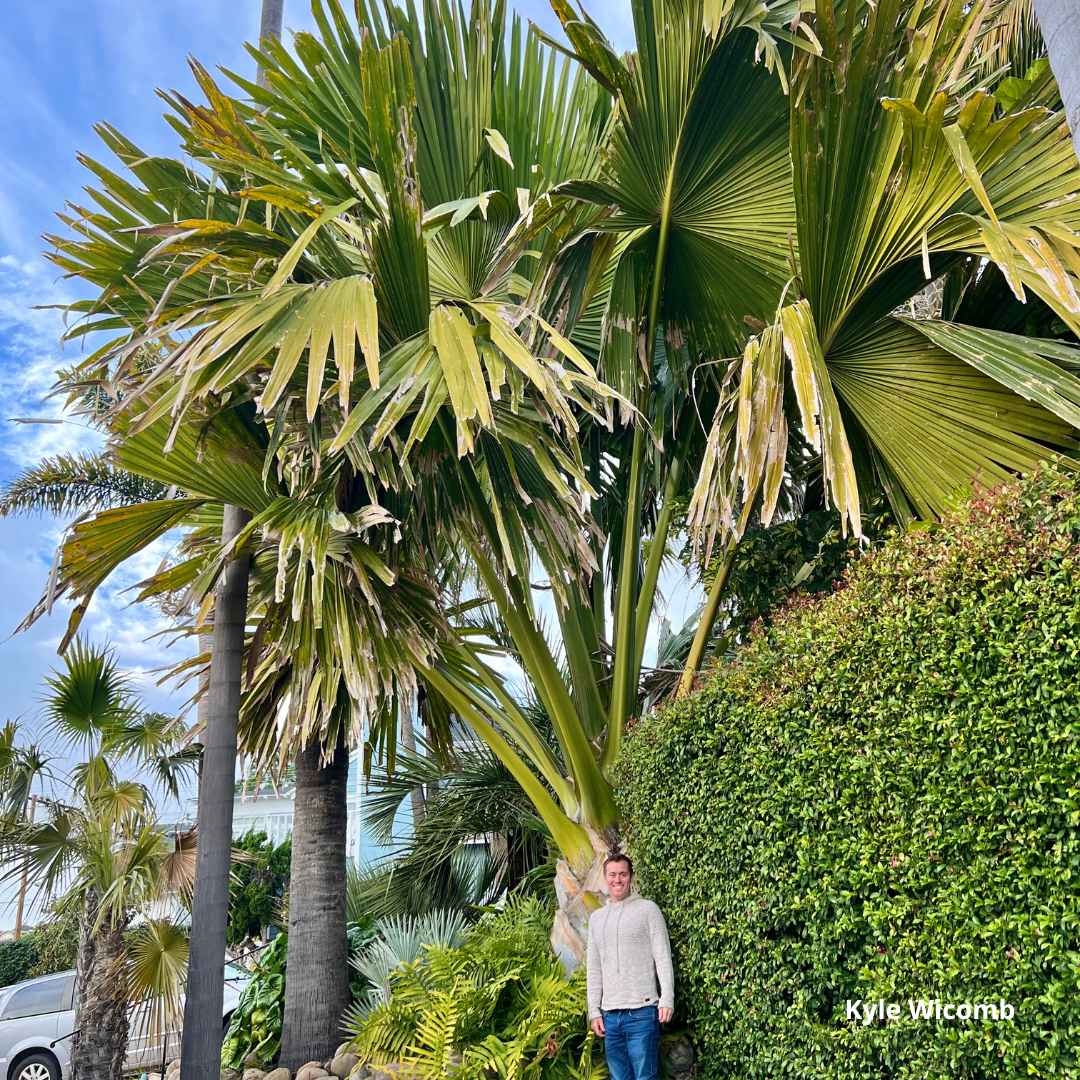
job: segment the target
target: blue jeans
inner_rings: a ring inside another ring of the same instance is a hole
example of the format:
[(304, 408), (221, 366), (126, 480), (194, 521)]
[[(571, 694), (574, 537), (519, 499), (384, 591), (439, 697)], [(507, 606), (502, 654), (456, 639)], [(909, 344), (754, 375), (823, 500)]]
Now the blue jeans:
[(604, 1043), (606, 1058), (611, 1080), (657, 1080), (659, 1031), (658, 1005), (651, 1005), (638, 1008), (604, 1011), (602, 1015), (605, 1029)]

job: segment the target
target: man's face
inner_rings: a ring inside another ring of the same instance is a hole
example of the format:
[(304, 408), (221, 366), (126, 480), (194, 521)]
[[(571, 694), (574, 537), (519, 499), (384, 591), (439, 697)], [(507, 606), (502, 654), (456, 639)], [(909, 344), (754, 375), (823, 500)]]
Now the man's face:
[(610, 863), (605, 871), (605, 879), (611, 899), (620, 900), (629, 895), (631, 888), (632, 876), (626, 863), (619, 861)]

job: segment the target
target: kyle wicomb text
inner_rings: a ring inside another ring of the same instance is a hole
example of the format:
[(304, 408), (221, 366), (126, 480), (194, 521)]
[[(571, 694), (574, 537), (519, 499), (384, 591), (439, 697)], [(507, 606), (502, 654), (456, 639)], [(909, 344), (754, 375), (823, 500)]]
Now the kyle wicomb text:
[[(995, 1002), (967, 1003), (945, 1002), (937, 999), (925, 1000), (908, 999), (906, 1010), (912, 1020), (923, 1021), (939, 1020), (980, 1021), (984, 1020), (1011, 1021), (1015, 1015), (1015, 1007), (1003, 1000)], [(848, 999), (846, 1003), (846, 1019), (861, 1022), (865, 1027), (875, 1021), (899, 1020), (905, 1011), (900, 1003), (892, 1002), (887, 1003), (882, 999), (870, 1001)]]

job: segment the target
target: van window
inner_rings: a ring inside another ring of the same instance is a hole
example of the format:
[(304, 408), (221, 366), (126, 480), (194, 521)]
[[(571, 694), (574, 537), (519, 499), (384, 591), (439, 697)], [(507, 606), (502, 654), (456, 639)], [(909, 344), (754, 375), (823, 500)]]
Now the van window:
[(34, 983), (17, 990), (8, 1002), (0, 1019), (8, 1020), (62, 1011), (64, 991), (67, 978), (63, 977), (38, 983)]

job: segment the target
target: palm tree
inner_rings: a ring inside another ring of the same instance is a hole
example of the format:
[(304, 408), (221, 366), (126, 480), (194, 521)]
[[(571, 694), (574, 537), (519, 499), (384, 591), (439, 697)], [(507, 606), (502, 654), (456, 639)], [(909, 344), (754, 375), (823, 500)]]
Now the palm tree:
[[(294, 131), (311, 87), (267, 74), (273, 93), (246, 86), (264, 112), (249, 116), (201, 75), (212, 108), (197, 108), (177, 99), (190, 147), (231, 190), (207, 190), (203, 196), (226, 235), (199, 210), (178, 215), (202, 224), (177, 232), (162, 177), (177, 180), (172, 164), (150, 162), (110, 131), (105, 137), (164, 198), (151, 206), (133, 198), (123, 181), (99, 169), (117, 215), (96, 215), (79, 242), (61, 241), (60, 265), (99, 283), (109, 295), (110, 312), (91, 322), (134, 327), (116, 351), (99, 355), (70, 381), (75, 393), (94, 386), (124, 387), (124, 410), (140, 399), (147, 405), (116, 451), (119, 459), (138, 438), (172, 422), (156, 444), (157, 463), (173, 457), (198, 409), (231, 407), (238, 379), (255, 379), (262, 415), (274, 417), (266, 473), (274, 472), (308, 500), (312, 513), (291, 523), (277, 550), (290, 559), (294, 542), (323, 544), (339, 530), (330, 522), (378, 501), (407, 529), (422, 521), (431, 537), (455, 517), (458, 452), (474, 455), (505, 539), (511, 571), (528, 563), (525, 522), (554, 549), (588, 550), (552, 509), (574, 497), (563, 471), (580, 474), (573, 445), (552, 437), (546, 415), (563, 429), (576, 423), (571, 405), (604, 391), (577, 350), (555, 334), (577, 368), (533, 355), (515, 331), (516, 312), (503, 308), (520, 279), (516, 271), (529, 235), (519, 223), (519, 200), (584, 169), (608, 114), (601, 95), (580, 76), (573, 82), (544, 60), (534, 37), (523, 51), (518, 28), (507, 56), (501, 11), (475, 10), (484, 32), (477, 38), (458, 26), (453, 39), (429, 35), (430, 63), (421, 50), (419, 26), (411, 27), (412, 59), (375, 19), (359, 39), (343, 21), (311, 70), (332, 72), (347, 89), (335, 102), (413, 100), (408, 70), (427, 64), (444, 86), (438, 119), (416, 107), (420, 134), (415, 162), (406, 159), (379, 110), (365, 117), (358, 144), (332, 142), (341, 125)], [(268, 673), (265, 700), (285, 701), (295, 746), (317, 735), (331, 747), (339, 718), (337, 690), (344, 680), (358, 723), (369, 712), (386, 716), (371, 741), (392, 757), (396, 716), (371, 706), (379, 680), (364, 679), (356, 660), (365, 638), (337, 639), (350, 624), (340, 618), (320, 635), (305, 632), (277, 598), (268, 621), (299, 649), (281, 649), (288, 670), (307, 680), (318, 661), (319, 709)], [(217, 350), (231, 327), (244, 327), (226, 384), (185, 377), (189, 348)], [(63, 586), (79, 593), (96, 584), (134, 538), (131, 532), (106, 558), (82, 559), (75, 539), (59, 575)], [(324, 582), (336, 577), (317, 566), (296, 607), (322, 628), (323, 606), (343, 597), (323, 595)], [(122, 515), (128, 529), (141, 517), (147, 538), (196, 508), (159, 505)], [(280, 338), (262, 348), (280, 326), (271, 312), (285, 298), (301, 352), (311, 342), (306, 372)], [(296, 176), (274, 162), (298, 141), (333, 167)], [(266, 218), (283, 235), (241, 223), (256, 175), (264, 179)], [(281, 532), (283, 505), (252, 493), (253, 529)], [(165, 361), (149, 378), (131, 359), (151, 327)], [(419, 217), (415, 180), (400, 171), (413, 167), (441, 205)], [(149, 290), (131, 287), (113, 268), (134, 261), (143, 266)], [(553, 153), (546, 138), (562, 117), (578, 138)], [(235, 278), (207, 272), (227, 243)], [(342, 199), (342, 174), (358, 181), (364, 200)], [(307, 447), (324, 427), (338, 432), (312, 459)], [(263, 279), (268, 241), (278, 268), (253, 292), (250, 275)], [(463, 48), (478, 79), (466, 80), (451, 58)], [(426, 666), (427, 636), (400, 658)], [(206, 480), (192, 475), (172, 480), (189, 493), (204, 491)], [(330, 382), (325, 362), (331, 339), (339, 379)], [(451, 120), (462, 126), (458, 143), (442, 146)], [(184, 348), (181, 325), (204, 325)], [(364, 554), (353, 576), (366, 579), (373, 564)], [(406, 488), (394, 474), (402, 443), (405, 467)], [(498, 72), (499, 93), (490, 94), (486, 64)], [(516, 89), (520, 66), (529, 73), (529, 94)], [(351, 364), (356, 340), (366, 352), (362, 369)], [(370, 640), (387, 644), (380, 615)], [(174, 260), (178, 245), (193, 252), (183, 267)], [(338, 50), (359, 60), (360, 82)], [(133, 211), (150, 226), (131, 233)], [(294, 185), (284, 203), (270, 188)], [(475, 99), (469, 109), (458, 108), (464, 89)], [(531, 168), (538, 156), (547, 163), (548, 176)], [(375, 336), (371, 299), (380, 304)], [(486, 332), (474, 347), (472, 326)]]
[[(501, 579), (487, 552), (500, 550), (497, 528), (489, 521), (484, 549), (469, 549), (522, 664), (556, 726), (565, 765), (548, 757), (490, 669), (463, 647), (455, 671), (440, 663), (428, 679), (509, 764), (523, 756), (546, 783), (516, 769), (563, 853), (556, 941), (570, 967), (579, 960), (589, 907), (597, 903), (599, 857), (617, 838), (611, 779), (623, 727), (639, 706), (641, 655), (675, 500), (691, 460), (699, 477), (689, 523), (705, 532), (724, 531), (726, 553), (692, 645), (684, 687), (700, 664), (726, 581), (735, 542), (752, 514), (768, 525), (794, 461), (816, 455), (829, 499), (859, 532), (862, 500), (881, 486), (901, 521), (942, 512), (955, 489), (1032, 468), (1046, 454), (1075, 445), (1080, 384), (1069, 371), (1079, 357), (1072, 345), (1002, 333), (964, 303), (990, 282), (983, 258), (995, 263), (1038, 324), (1059, 319), (1076, 331), (1074, 206), (1080, 178), (1063, 141), (1050, 75), (1035, 78), (998, 120), (985, 96), (962, 112), (956, 96), (969, 81), (980, 12), (949, 1), (922, 12), (912, 38), (899, 4), (849, 5), (839, 31), (828, 4), (797, 30), (805, 39), (793, 59), (789, 103), (777, 79), (749, 63), (756, 43), (778, 33), (769, 21), (740, 30), (741, 5), (733, 5), (717, 27), (697, 6), (635, 5), (638, 57), (631, 66), (617, 59), (594, 23), (556, 5), (579, 58), (619, 98), (620, 116), (600, 179), (566, 184), (556, 192), (598, 207), (560, 242), (619, 233), (613, 268), (600, 295), (604, 321), (586, 315), (571, 338), (597, 355), (599, 371), (650, 419), (663, 417), (663, 457), (637, 432), (618, 447), (610, 546), (616, 615), (612, 659), (606, 662), (599, 606), (573, 597), (558, 609), (569, 686), (530, 612), (529, 598)], [(714, 423), (706, 446), (695, 449), (695, 410), (649, 400), (679, 382), (679, 364), (714, 373)], [(889, 317), (947, 270), (949, 320)], [(647, 559), (641, 549), (646, 523), (653, 524)], [(717, 109), (714, 102), (730, 98), (739, 108)]]
[(64, 796), (38, 795), (38, 803), (48, 813), (45, 821), (30, 822), (16, 807), (0, 821), (0, 845), (14, 874), (26, 865), (31, 886), (78, 914), (76, 1026), (81, 1034), (71, 1053), (75, 1080), (121, 1080), (129, 1031), (128, 1007), (133, 993), (158, 1011), (180, 991), (176, 980), (158, 980), (157, 993), (151, 993), (147, 976), (155, 969), (151, 953), (145, 954), (140, 976), (131, 977), (123, 933), (133, 915), (161, 897), (189, 895), (193, 867), (190, 838), (172, 837), (156, 818), (149, 788), (119, 776), (117, 769), (127, 761), (156, 776), (168, 793), (177, 794), (177, 770), (192, 766), (183, 727), (160, 716), (143, 712), (109, 652), (88, 646), (80, 638), (66, 656), (64, 670), (48, 678), (43, 713), (47, 730), (70, 750), (80, 751), (81, 761), (72, 770)]
[[(208, 752), (200, 779), (199, 816), (203, 836), (196, 876), (192, 931), (194, 944), (189, 961), (190, 1001), (181, 1049), (189, 1075), (201, 1080), (214, 1080), (221, 1062), (215, 1020), (221, 1014), (223, 998), (223, 957), (227, 935), (233, 799), (246, 616), (249, 563), (243, 556), (230, 561), (220, 582), (215, 602), (214, 638), (206, 696), (204, 747)], [(283, 0), (262, 0), (259, 43), (282, 37)], [(226, 505), (223, 515), (222, 544), (232, 545), (251, 517), (237, 505)], [(261, 64), (257, 78), (264, 79)]]
[[(433, 910), (460, 910), (468, 914), (501, 894), (547, 882), (543, 871), (554, 867), (549, 858), (550, 837), (519, 783), (484, 743), (456, 746), (450, 764), (439, 762), (435, 747), (421, 739), (423, 754), (398, 758), (396, 770), (388, 776), (372, 777), (365, 795), (365, 824), (375, 842), (395, 849), (388, 858), (366, 868), (350, 882), (350, 898), (358, 910), (379, 918), (401, 915), (420, 915)], [(406, 839), (397, 834), (399, 811), (415, 790), (425, 787), (429, 790), (424, 815)]]

